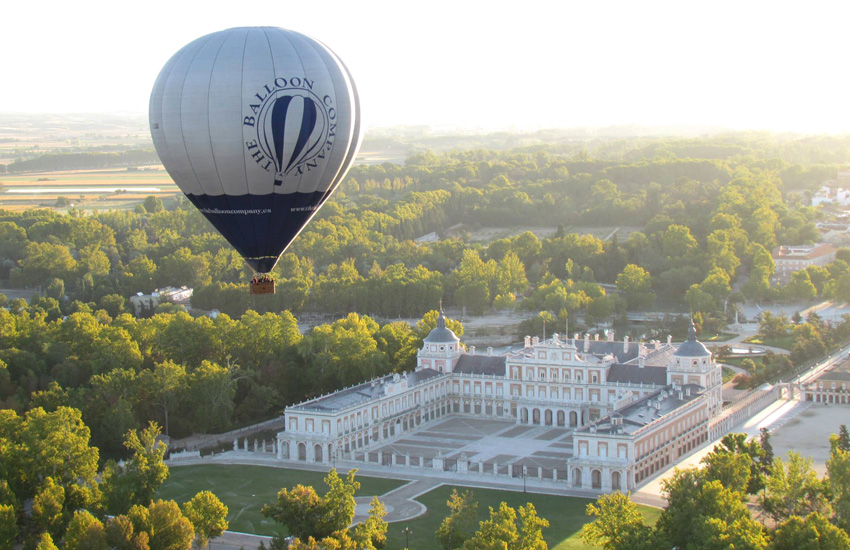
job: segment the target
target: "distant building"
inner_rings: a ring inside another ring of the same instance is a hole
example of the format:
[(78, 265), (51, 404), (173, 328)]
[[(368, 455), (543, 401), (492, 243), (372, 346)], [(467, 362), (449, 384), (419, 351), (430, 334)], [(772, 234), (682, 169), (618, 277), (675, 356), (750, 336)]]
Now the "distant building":
[(801, 386), (801, 400), (810, 402), (831, 404), (850, 404), (850, 367), (846, 362), (843, 365), (829, 370), (820, 375), (813, 381)]
[(697, 341), (692, 323), (687, 341), (677, 348), (669, 341), (630, 342), (628, 337), (618, 343), (610, 331), (606, 340), (576, 335), (571, 339), (554, 335), (548, 340), (526, 337), (523, 347), (503, 355), (477, 354), (473, 346), (467, 353), (441, 313), (437, 326), (424, 340), (415, 371), (382, 377), (286, 408), (286, 429), (277, 435), (278, 459), (324, 463), (369, 449), (446, 416), (513, 419), (517, 424), (574, 428), (572, 457), (565, 460), (570, 486), (603, 490), (630, 490), (649, 475), (706, 440), (709, 420), (722, 410), (721, 371), (704, 345)]
[(130, 298), (130, 301), (134, 308), (134, 312), (136, 316), (140, 316), (144, 311), (152, 311), (161, 303), (174, 303), (188, 307), (190, 304), (190, 299), (193, 294), (193, 289), (185, 286), (177, 288), (175, 287), (167, 287), (153, 291), (150, 295), (146, 295), (140, 292)]
[(850, 206), (850, 189), (839, 187), (833, 187), (825, 185), (812, 195), (811, 202), (812, 206), (818, 206), (824, 204), (834, 204), (844, 206)]
[(819, 243), (814, 245), (780, 246), (773, 250), (772, 255), (776, 268), (773, 279), (780, 284), (790, 281), (791, 273), (805, 269), (812, 265), (823, 266), (835, 260), (836, 254), (836, 248), (828, 243)]

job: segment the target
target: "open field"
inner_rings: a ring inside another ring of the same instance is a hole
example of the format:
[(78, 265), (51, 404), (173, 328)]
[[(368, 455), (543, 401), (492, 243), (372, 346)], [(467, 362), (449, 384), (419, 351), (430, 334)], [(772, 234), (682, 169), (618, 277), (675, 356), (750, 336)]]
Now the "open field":
[(770, 440), (774, 450), (775, 456), (784, 458), (788, 451), (794, 450), (813, 460), (813, 467), (819, 476), (823, 476), (826, 472), (826, 463), (830, 451), (829, 438), (831, 434), (837, 433), (841, 424), (850, 424), (850, 405), (839, 405), (811, 404), (807, 408), (772, 432)]
[[(244, 533), (267, 535), (277, 535), (281, 530), (278, 524), (260, 513), (261, 506), (275, 500), (277, 492), (283, 487), (290, 488), (298, 484), (311, 485), (321, 494), (327, 490), (323, 482), (326, 473), (259, 466), (231, 465), (209, 465), (174, 466), (170, 468), (170, 478), (157, 493), (156, 498), (172, 499), (181, 504), (189, 500), (200, 491), (210, 490), (229, 508), (229, 530)], [(357, 476), (361, 488), (356, 495), (363, 496), (382, 495), (406, 483), (400, 480)]]
[[(478, 505), (479, 520), (483, 520), (489, 517), (489, 507), (497, 509), (502, 501), (517, 509), (529, 502), (534, 505), (538, 515), (549, 520), (551, 526), (542, 532), (551, 550), (589, 550), (594, 547), (585, 544), (578, 538), (578, 533), (582, 526), (590, 520), (585, 513), (586, 506), (594, 500), (574, 497), (547, 495), (488, 489), (471, 488)], [(434, 533), (448, 512), (446, 502), (453, 488), (457, 488), (459, 492), (470, 488), (445, 485), (416, 498), (429, 509), (425, 514), (409, 521), (390, 524), (386, 549), (405, 549), (406, 539), (402, 530), (408, 526), (412, 531), (410, 538), (410, 548), (418, 550), (439, 550), (440, 546), (434, 538)], [(662, 510), (638, 505), (648, 523), (654, 524)]]
[(36, 207), (53, 207), (59, 197), (67, 197), (77, 208), (130, 208), (151, 194), (163, 198), (170, 197), (181, 192), (160, 164), (132, 171), (125, 168), (114, 168), (95, 170), (80, 170), (2, 175), (0, 181), (4, 189), (0, 197), (0, 208), (11, 210), (20, 210)]

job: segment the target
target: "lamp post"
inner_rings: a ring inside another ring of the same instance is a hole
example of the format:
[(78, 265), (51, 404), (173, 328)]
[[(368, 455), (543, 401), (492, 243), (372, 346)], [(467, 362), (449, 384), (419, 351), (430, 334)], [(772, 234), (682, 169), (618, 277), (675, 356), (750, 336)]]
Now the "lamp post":
[(409, 537), (412, 532), (413, 534), (413, 530), (408, 527), (405, 527), (402, 531), (403, 535), (404, 533), (406, 537), (406, 549), (409, 550)]

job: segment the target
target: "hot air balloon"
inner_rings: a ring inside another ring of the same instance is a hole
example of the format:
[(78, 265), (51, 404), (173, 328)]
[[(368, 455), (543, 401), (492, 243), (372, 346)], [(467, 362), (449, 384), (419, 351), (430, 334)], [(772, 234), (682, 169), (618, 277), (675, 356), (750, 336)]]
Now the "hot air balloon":
[(354, 82), (342, 61), (325, 45), (303, 34), (276, 27), (232, 28), (200, 37), (177, 52), (164, 66), (154, 85), (150, 101), (150, 126), (155, 148), (166, 170), (186, 196), (256, 271), (251, 287), (252, 293), (273, 292), (273, 282), (267, 277), (284, 251), (342, 181), (358, 150), (361, 139), (359, 100)]

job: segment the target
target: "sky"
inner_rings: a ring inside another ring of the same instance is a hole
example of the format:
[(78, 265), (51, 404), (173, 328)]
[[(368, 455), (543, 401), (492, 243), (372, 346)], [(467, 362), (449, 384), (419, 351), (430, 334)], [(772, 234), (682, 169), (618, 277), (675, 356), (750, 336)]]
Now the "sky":
[(232, 0), (66, 1), (9, 1), (3, 10), (0, 51), (4, 52), (0, 82), (0, 112), (146, 113), (150, 91), (160, 69), (177, 50), (200, 36), (234, 26), (279, 26), (307, 34), (325, 43), (345, 61), (359, 87), (366, 128), (419, 124), (448, 129), (520, 130), (638, 125), (661, 126), (698, 126), (811, 133), (850, 133), (850, 2), (722, 0), (703, 1), (509, 0), (359, 0)]

